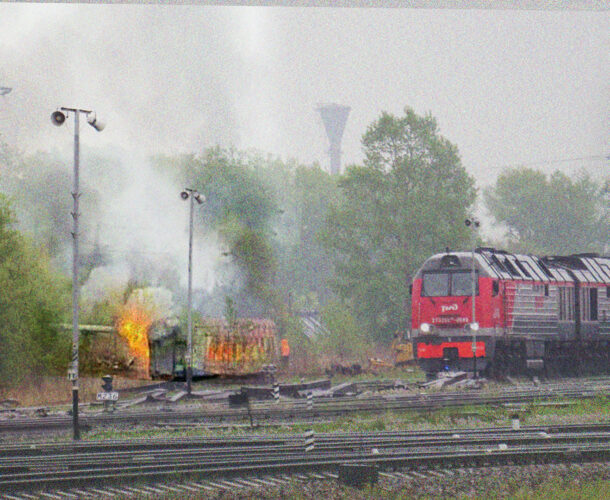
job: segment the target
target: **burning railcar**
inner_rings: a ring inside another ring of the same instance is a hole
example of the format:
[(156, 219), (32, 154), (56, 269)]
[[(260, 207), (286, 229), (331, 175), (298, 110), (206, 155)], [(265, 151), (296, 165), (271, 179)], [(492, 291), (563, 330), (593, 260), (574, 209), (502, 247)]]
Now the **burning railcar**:
[[(261, 372), (265, 365), (276, 364), (278, 360), (278, 348), (276, 327), (273, 321), (266, 319), (238, 319), (230, 324), (222, 319), (208, 319), (194, 325), (192, 337), (193, 355), (193, 374), (240, 376)], [(149, 336), (151, 358), (150, 365), (150, 373), (153, 378), (160, 378), (178, 375), (185, 369), (186, 349), (185, 334), (175, 325), (159, 322), (151, 328)]]
[(208, 320), (196, 326), (193, 333), (193, 368), (212, 374), (231, 375), (240, 375), (256, 373), (260, 372), (265, 365), (278, 363), (278, 349), (276, 329), (274, 322), (267, 319), (239, 319), (229, 324), (223, 320)]

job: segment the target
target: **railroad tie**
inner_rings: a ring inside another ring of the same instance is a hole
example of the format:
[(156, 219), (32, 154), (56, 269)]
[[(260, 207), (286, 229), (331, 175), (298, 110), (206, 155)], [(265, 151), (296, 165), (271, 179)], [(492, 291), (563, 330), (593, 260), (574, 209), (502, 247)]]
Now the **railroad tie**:
[(206, 484), (204, 484), (200, 482), (193, 482), (188, 484), (193, 484), (197, 486), (200, 490), (203, 489), (211, 491), (216, 491), (216, 488), (210, 486)]
[(427, 472), (425, 473), (439, 477), (445, 477), (446, 474), (444, 472), (440, 472), (433, 469), (429, 469), (425, 471)]
[(57, 500), (57, 499), (62, 500), (62, 497), (55, 494), (43, 492), (40, 493), (41, 498), (48, 498), (52, 499)]
[(229, 486), (225, 484), (219, 483), (212, 481), (208, 480), (207, 483), (217, 489), (221, 489), (225, 490), (229, 488)]
[[(409, 471), (409, 474), (421, 478), (427, 478), (429, 477), (425, 474), (420, 473), (412, 470), (413, 471)], [(426, 472), (428, 472), (427, 470)]]
[(241, 485), (245, 488), (260, 488), (260, 485), (249, 480), (247, 479), (242, 478), (238, 479), (232, 479), (232, 481), (236, 482)]
[(232, 488), (243, 489), (244, 487), (243, 485), (238, 483), (238, 482), (226, 480), (221, 480), (220, 483), (228, 486)]
[(154, 494), (159, 495), (157, 494), (165, 493), (163, 490), (156, 487), (150, 486), (142, 486), (141, 488), (148, 492), (150, 494)]
[(316, 473), (309, 473), (310, 477), (314, 479), (328, 479), (323, 475)]
[(171, 484), (173, 485), (158, 485), (174, 493), (183, 493), (184, 491), (183, 485)]
[(329, 479), (338, 479), (338, 474), (337, 474), (330, 472), (322, 472), (321, 474), (325, 476)]
[(88, 497), (95, 497), (95, 495), (88, 491), (80, 489), (72, 489), (71, 491), (75, 492), (78, 496), (79, 498), (83, 497), (87, 498)]
[(134, 487), (124, 486), (121, 490), (117, 490), (120, 491), (122, 495), (126, 495), (127, 494), (131, 496), (132, 495), (137, 495), (141, 496), (142, 495), (146, 495), (147, 493)]
[[(105, 490), (106, 490), (106, 494), (110, 494), (112, 498), (113, 497), (126, 495), (125, 494), (124, 488), (106, 487)], [(145, 491), (140, 493), (141, 494), (149, 494)]]
[(272, 476), (266, 476), (263, 478), (267, 481), (269, 481), (276, 485), (282, 485), (286, 484), (286, 481), (282, 479)]
[(55, 493), (59, 495), (63, 498), (67, 498), (71, 499), (72, 498), (77, 499), (78, 497), (77, 495), (68, 491), (56, 491)]
[(266, 478), (257, 479), (259, 478), (255, 479), (253, 479), (251, 480), (259, 483), (264, 486), (272, 486), (274, 487), (278, 485), (270, 481)]
[(182, 484), (181, 483), (180, 488), (193, 492), (197, 492), (201, 489), (190, 485), (193, 483), (189, 483), (187, 484)]
[(109, 492), (105, 490), (101, 490), (96, 488), (91, 488), (90, 491), (92, 491), (98, 494), (99, 495), (104, 496), (111, 497), (111, 498), (116, 496), (116, 494), (114, 493)]

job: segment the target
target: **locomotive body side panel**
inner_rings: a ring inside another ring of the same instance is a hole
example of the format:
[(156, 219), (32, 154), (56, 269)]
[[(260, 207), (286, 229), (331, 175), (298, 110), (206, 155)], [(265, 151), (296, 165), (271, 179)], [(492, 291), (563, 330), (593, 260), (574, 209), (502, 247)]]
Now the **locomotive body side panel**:
[(557, 336), (559, 332), (557, 312), (557, 287), (549, 283), (531, 281), (533, 282), (508, 282), (505, 287), (507, 300), (506, 299), (507, 308), (510, 312), (510, 319), (507, 326), (508, 333), (514, 335), (526, 335), (536, 337)]

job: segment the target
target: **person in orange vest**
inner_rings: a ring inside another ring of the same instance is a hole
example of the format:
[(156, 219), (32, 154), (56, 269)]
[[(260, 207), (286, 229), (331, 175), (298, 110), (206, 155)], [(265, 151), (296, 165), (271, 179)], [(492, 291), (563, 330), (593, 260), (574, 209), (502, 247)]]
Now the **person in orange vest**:
[(280, 344), (281, 364), (282, 368), (288, 368), (289, 364), (290, 348), (287, 339), (283, 338), (285, 339), (282, 339)]

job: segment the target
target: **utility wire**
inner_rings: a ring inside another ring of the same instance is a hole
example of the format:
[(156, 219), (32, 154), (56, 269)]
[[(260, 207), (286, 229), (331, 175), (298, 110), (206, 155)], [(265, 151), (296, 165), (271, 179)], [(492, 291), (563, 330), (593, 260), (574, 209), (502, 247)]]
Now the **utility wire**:
[(580, 157), (556, 159), (544, 160), (533, 162), (526, 162), (486, 167), (491, 170), (496, 170), (512, 168), (523, 167), (535, 166), (550, 165), (561, 163), (565, 163), (579, 161), (586, 161), (584, 160), (593, 161), (610, 160), (610, 153), (605, 155), (593, 155)]

